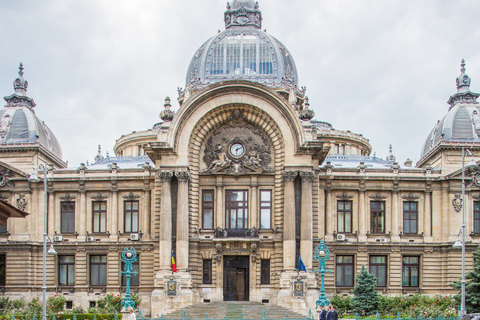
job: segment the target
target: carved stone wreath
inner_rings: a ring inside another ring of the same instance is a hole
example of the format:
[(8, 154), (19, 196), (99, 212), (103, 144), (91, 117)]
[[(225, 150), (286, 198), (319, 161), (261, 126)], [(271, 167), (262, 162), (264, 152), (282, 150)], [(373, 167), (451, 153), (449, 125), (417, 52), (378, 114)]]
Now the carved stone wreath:
[[(271, 171), (270, 165), (272, 160), (271, 153), (271, 145), (267, 135), (261, 130), (247, 122), (246, 118), (237, 108), (228, 119), (228, 122), (215, 129), (208, 139), (205, 147), (203, 159), (207, 167), (204, 172), (233, 175), (237, 177), (241, 175), (252, 173), (261, 173), (265, 171)], [(234, 156), (229, 149), (235, 143), (241, 144), (244, 149), (243, 153), (238, 156)]]
[(462, 201), (461, 194), (457, 193), (456, 195), (455, 193), (455, 197), (452, 201), (452, 203), (456, 212), (460, 212), (460, 211), (462, 208)]
[(25, 194), (19, 194), (19, 198), (16, 200), (17, 208), (21, 210), (21, 211), (25, 211), (26, 206), (28, 202), (26, 198), (25, 199)]

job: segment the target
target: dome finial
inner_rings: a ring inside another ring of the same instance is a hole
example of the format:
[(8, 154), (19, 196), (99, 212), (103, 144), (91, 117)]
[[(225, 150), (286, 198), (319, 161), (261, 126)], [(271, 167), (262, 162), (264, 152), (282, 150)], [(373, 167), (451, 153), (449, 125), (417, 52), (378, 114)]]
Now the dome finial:
[(389, 154), (386, 159), (389, 162), (394, 162), (396, 161), (396, 157), (393, 154), (393, 148), (391, 143), (389, 146)]
[(19, 71), (18, 73), (19, 75), (17, 79), (15, 79), (14, 84), (15, 94), (19, 95), (20, 96), (26, 96), (26, 92), (28, 87), (28, 83), (23, 77), (24, 73), (23, 70), (24, 70), (22, 61), (21, 63), (20, 61), (19, 67)]
[(450, 104), (451, 108), (455, 106), (458, 103), (471, 103), (476, 104), (476, 101), (479, 96), (479, 94), (470, 91), (471, 78), (466, 74), (466, 70), (465, 65), (466, 67), (465, 59), (462, 59), (461, 62), (461, 70), (460, 68), (461, 73), (456, 79), (457, 93), (450, 97), (447, 104)]
[(23, 77), (23, 73), (24, 75), (23, 71), (24, 67), (23, 69), (23, 64), (24, 63), (20, 62), (19, 67), (19, 76)]
[(465, 65), (466, 67), (465, 59), (462, 59), (461, 64), (461, 70), (460, 68), (461, 73), (459, 77), (457, 77), (456, 82), (457, 88), (457, 92), (466, 92), (470, 91), (471, 78), (467, 75), (465, 73), (466, 70)]
[(227, 1), (227, 10), (224, 16), (226, 28), (227, 29), (234, 27), (252, 26), (261, 29), (262, 16), (259, 7), (258, 1), (250, 0), (233, 0), (231, 4)]

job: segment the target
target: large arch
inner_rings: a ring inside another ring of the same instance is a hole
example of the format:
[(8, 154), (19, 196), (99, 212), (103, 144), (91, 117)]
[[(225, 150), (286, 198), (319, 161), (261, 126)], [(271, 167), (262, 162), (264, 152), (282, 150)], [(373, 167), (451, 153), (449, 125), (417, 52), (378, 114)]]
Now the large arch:
[(286, 163), (294, 161), (293, 157), (297, 153), (305, 142), (305, 138), (301, 124), (296, 112), (280, 94), (260, 84), (244, 81), (229, 81), (219, 83), (208, 88), (193, 95), (185, 102), (177, 113), (171, 125), (169, 134), (167, 138), (167, 143), (171, 149), (178, 157), (176, 161), (176, 165), (186, 166), (190, 165), (186, 146), (190, 143), (190, 139), (193, 129), (206, 114), (218, 111), (221, 106), (236, 104), (253, 106), (261, 110), (272, 119), (273, 119), (280, 131), (285, 141), (290, 142), (285, 145)]

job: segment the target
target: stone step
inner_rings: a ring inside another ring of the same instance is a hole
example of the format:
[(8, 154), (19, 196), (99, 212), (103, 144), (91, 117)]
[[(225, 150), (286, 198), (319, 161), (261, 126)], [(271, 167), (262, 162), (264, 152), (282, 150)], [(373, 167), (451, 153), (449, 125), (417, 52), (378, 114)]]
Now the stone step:
[(181, 319), (185, 314), (188, 319), (205, 319), (207, 314), (209, 319), (239, 319), (243, 317), (245, 319), (261, 319), (265, 312), (266, 319), (285, 319), (287, 315), (291, 319), (295, 319), (306, 318), (302, 315), (294, 312), (280, 306), (269, 305), (246, 301), (239, 302), (218, 302), (198, 304), (163, 315), (165, 319)]

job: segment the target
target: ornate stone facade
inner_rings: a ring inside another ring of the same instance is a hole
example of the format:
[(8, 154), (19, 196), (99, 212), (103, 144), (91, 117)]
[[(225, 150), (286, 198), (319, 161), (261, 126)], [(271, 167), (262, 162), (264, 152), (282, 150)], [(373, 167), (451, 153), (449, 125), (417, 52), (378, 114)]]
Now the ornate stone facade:
[[(471, 140), (466, 144), (438, 137), (444, 128), (437, 125), (427, 139), (423, 157), (416, 166), (398, 164), (391, 148), (387, 160), (370, 156), (372, 149), (366, 137), (347, 131), (336, 130), (328, 123), (314, 120), (304, 88), (298, 88), (294, 60), (284, 46), (265, 36), (283, 63), (281, 73), (273, 74), (274, 61), (271, 75), (228, 78), (208, 72), (212, 64), (201, 65), (201, 59), (213, 49), (205, 44), (196, 52), (191, 65), (185, 91), (180, 89), (179, 108), (173, 113), (170, 98), (166, 99), (160, 122), (151, 129), (121, 136), (116, 143), (113, 156), (97, 154), (92, 164), (83, 163), (77, 168), (67, 168), (58, 156), (49, 151), (48, 139), (40, 141), (43, 146), (26, 150), (4, 142), (13, 123), (4, 111), (0, 123), (0, 143), (7, 157), (0, 159), (0, 189), (2, 199), (30, 213), (27, 219), (7, 222), (6, 232), (0, 232), (0, 254), (6, 257), (5, 296), (31, 298), (41, 293), (41, 275), (36, 271), (41, 259), (45, 200), (47, 204), (47, 231), (59, 255), (47, 257), (48, 295), (63, 294), (75, 305), (85, 307), (109, 293), (121, 294), (125, 288), (120, 275), (122, 248), (133, 246), (139, 255), (138, 275), (132, 288), (143, 299), (140, 307), (145, 316), (157, 317), (168, 312), (205, 301), (246, 300), (276, 304), (304, 313), (314, 309), (319, 290), (313, 253), (322, 238), (330, 249), (331, 258), (326, 267), (335, 271), (325, 276), (327, 295), (351, 293), (354, 275), (363, 266), (380, 265), (386, 272), (379, 275), (382, 293), (399, 295), (419, 292), (429, 294), (454, 294), (448, 284), (459, 277), (460, 252), (451, 248), (458, 235), (462, 208), (467, 212), (467, 270), (472, 266), (471, 252), (480, 242), (477, 213), (480, 204), (478, 172), (466, 172), (465, 208), (459, 196), (462, 190), (461, 147), (480, 154), (476, 104), (459, 98), (469, 94), (470, 79), (463, 83), (464, 69), (452, 102), (452, 110), (462, 109), (472, 132)], [(246, 1), (232, 1), (225, 14), (229, 34), (255, 28), (255, 36), (263, 35), (258, 29), (261, 18), (258, 3)], [(7, 112), (21, 102), (33, 108), (33, 100), (26, 97), (26, 83), (22, 73), (15, 83), (16, 96), (7, 97)], [(43, 179), (38, 185), (28, 181), (33, 166), (43, 162), (54, 163), (54, 169), (47, 174), (45, 199)], [(293, 297), (293, 285), (299, 276), (306, 288), (304, 297)], [(105, 276), (92, 279), (92, 261), (101, 261)], [(60, 270), (66, 257), (73, 263), (75, 272), (66, 274)], [(167, 297), (167, 282), (176, 281), (178, 295)], [(416, 271), (418, 278), (401, 274), (408, 267)], [(306, 272), (296, 271), (300, 257), (305, 264)], [(177, 272), (172, 274), (172, 255), (177, 262)], [(205, 73), (219, 81), (209, 82)], [(55, 137), (49, 133), (54, 148)], [(343, 273), (348, 266), (351, 275)]]

